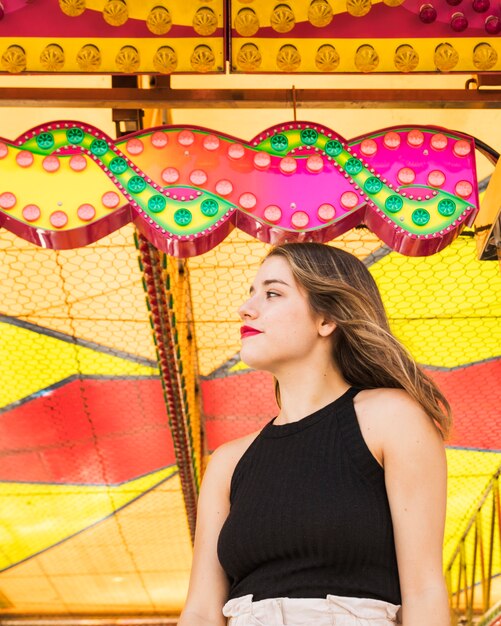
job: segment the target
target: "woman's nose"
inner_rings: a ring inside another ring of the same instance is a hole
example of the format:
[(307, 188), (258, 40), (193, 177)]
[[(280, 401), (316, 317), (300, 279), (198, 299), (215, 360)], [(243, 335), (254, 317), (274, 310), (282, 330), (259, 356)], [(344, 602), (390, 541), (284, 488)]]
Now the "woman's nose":
[(250, 299), (249, 299), (243, 303), (238, 309), (238, 313), (242, 319), (246, 318), (246, 317), (250, 318), (254, 318), (256, 317), (256, 313), (255, 309), (251, 304)]

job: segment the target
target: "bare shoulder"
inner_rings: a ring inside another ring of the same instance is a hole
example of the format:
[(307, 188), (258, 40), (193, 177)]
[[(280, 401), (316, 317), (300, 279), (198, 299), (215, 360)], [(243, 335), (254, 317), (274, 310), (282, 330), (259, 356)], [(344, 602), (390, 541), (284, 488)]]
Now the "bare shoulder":
[(361, 390), (355, 397), (354, 404), (357, 416), (362, 433), (374, 454), (382, 464), (386, 452), (393, 448), (398, 448), (401, 453), (416, 445), (424, 444), (443, 449), (443, 443), (439, 430), (420, 404), (415, 400), (403, 389), (387, 388)]
[(244, 436), (227, 442), (219, 446), (211, 455), (207, 469), (207, 473), (218, 474), (219, 480), (223, 480), (229, 494), (229, 490), (232, 474), (237, 464), (243, 455), (258, 435), (260, 430), (249, 433)]
[(258, 430), (236, 439), (227, 442), (221, 445), (215, 450), (211, 456), (215, 460), (216, 458), (218, 463), (223, 463), (236, 464), (241, 457), (259, 434), (261, 430)]
[(377, 389), (367, 389), (358, 393), (354, 401), (359, 418), (371, 420), (375, 425), (390, 426), (396, 431), (414, 429), (422, 429), (438, 433), (438, 430), (421, 405), (408, 394), (404, 389), (388, 388), (379, 388)]

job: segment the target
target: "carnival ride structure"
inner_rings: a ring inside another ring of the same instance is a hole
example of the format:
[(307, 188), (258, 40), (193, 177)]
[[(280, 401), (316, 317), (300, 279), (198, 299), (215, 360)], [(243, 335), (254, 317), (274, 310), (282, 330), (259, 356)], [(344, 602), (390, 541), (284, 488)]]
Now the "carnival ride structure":
[[(444, 559), (453, 615), (470, 623), (484, 615), (482, 626), (493, 626), (499, 618), (501, 558), (499, 480), (500, 466), (500, 326), (499, 215), (501, 191), (499, 91), (481, 89), (499, 78), (501, 8), (488, 0), (432, 2), (418, 6), (406, 0), (293, 0), (283, 3), (233, 0), (140, 2), (133, 0), (3, 0), (0, 10), (0, 105), (0, 288), (2, 296), (0, 347), (0, 609), (3, 621), (92, 618), (176, 621), (186, 593), (198, 491), (208, 455), (221, 443), (259, 428), (277, 412), (270, 376), (248, 368), (240, 361), (237, 310), (267, 249), (281, 241), (322, 241), (353, 252), (366, 264), (380, 287), (393, 331), (444, 391), (454, 410), (455, 426), (448, 444), (448, 507)], [(440, 78), (440, 89), (407, 90), (400, 86), (421, 76), (431, 83)], [(282, 88), (284, 75), (295, 81), (318, 80), (314, 89)], [(461, 72), (473, 74), (464, 90), (443, 87)], [(233, 82), (257, 73), (253, 88), (235, 88)], [(337, 81), (359, 81), (363, 89), (332, 89)], [(109, 107), (117, 130), (96, 113)], [(53, 114), (53, 106), (95, 108), (68, 112)], [(310, 104), (306, 121), (296, 121), (296, 110)], [(92, 86), (69, 87), (75, 75)], [(220, 77), (231, 89), (213, 90)], [(391, 106), (408, 108), (397, 116)], [(381, 83), (393, 89), (371, 89)]]

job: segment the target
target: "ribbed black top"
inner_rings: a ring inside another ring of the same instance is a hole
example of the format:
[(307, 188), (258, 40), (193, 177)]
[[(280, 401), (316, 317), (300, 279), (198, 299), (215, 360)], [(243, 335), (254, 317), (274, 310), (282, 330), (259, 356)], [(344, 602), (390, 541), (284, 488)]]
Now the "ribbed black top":
[(379, 599), (400, 605), (401, 600), (392, 523), (384, 480), (384, 471), (369, 450), (362, 436), (353, 405), (353, 398), (360, 389), (352, 387), (333, 402), (296, 422), (276, 426), (272, 420), (266, 425), (238, 462), (231, 480), (230, 512), (221, 530), (217, 546), (219, 560), (230, 581), (229, 599), (253, 593), (255, 601), (275, 597), (325, 598), (328, 594)]

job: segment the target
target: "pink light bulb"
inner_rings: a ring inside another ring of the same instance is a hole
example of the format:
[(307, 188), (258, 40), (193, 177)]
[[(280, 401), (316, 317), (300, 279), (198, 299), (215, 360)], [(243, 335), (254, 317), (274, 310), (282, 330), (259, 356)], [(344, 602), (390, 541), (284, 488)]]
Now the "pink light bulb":
[(490, 7), (490, 0), (473, 0), (472, 4), (473, 10), (479, 13), (483, 13), (487, 11)]
[(473, 193), (473, 186), (469, 181), (463, 180), (457, 183), (455, 187), (455, 191), (457, 195), (463, 198), (467, 198)]
[(0, 196), (0, 208), (8, 210), (14, 207), (17, 201), (15, 194), (11, 192), (3, 192)]
[(360, 146), (360, 150), (363, 155), (368, 156), (373, 156), (377, 151), (378, 147), (376, 142), (372, 139), (365, 139), (361, 142)]
[(29, 204), (24, 207), (22, 213), (23, 216), (26, 221), (31, 222), (37, 221), (41, 215), (41, 211), (38, 206), (33, 204)]
[(81, 221), (91, 221), (96, 216), (96, 211), (93, 205), (87, 203), (80, 205), (77, 211), (77, 215)]
[(501, 20), (498, 16), (490, 15), (485, 21), (485, 29), (487, 33), (493, 35), (498, 34), (501, 30)]
[(415, 171), (411, 168), (407, 167), (403, 167), (398, 171), (397, 175), (398, 181), (402, 184), (407, 185), (413, 183), (416, 177)]
[(472, 147), (468, 141), (464, 140), (458, 140), (454, 145), (453, 150), (454, 154), (459, 157), (463, 157), (468, 155), (471, 151)]
[(68, 215), (63, 211), (54, 211), (50, 216), (50, 222), (53, 227), (58, 228), (62, 228), (67, 225), (68, 221)]
[(465, 30), (468, 26), (468, 21), (464, 13), (460, 12), (456, 12), (451, 16), (450, 25), (452, 29), (456, 32), (461, 32)]
[(319, 207), (317, 211), (317, 215), (320, 221), (325, 222), (332, 220), (335, 216), (336, 212), (334, 206), (328, 203), (324, 203)]
[(32, 153), (26, 150), (21, 150), (16, 156), (16, 161), (19, 166), (25, 168), (29, 167), (33, 164), (34, 160)]
[(46, 157), (45, 157), (42, 163), (43, 169), (47, 172), (56, 172), (60, 167), (60, 163), (58, 158), (54, 155), (50, 155)]
[(292, 226), (298, 229), (307, 227), (309, 221), (309, 217), (307, 213), (303, 211), (297, 211), (291, 215), (291, 220)]
[(69, 163), (70, 167), (73, 171), (78, 172), (85, 170), (87, 166), (87, 161), (84, 155), (78, 154), (74, 154), (70, 159)]
[(422, 22), (427, 24), (432, 23), (436, 20), (437, 12), (433, 5), (428, 3), (426, 4), (422, 4), (419, 10), (419, 17)]
[(151, 143), (154, 147), (159, 149), (162, 148), (167, 145), (168, 141), (168, 137), (167, 136), (164, 132), (160, 131), (155, 131), (152, 135), (150, 139)]
[(391, 149), (395, 149), (399, 147), (401, 142), (400, 135), (393, 131), (388, 131), (385, 135), (383, 140), (385, 147)]
[(279, 223), (282, 217), (282, 212), (279, 206), (274, 205), (270, 205), (264, 209), (264, 215), (265, 219), (273, 223)]
[(407, 140), (408, 144), (415, 148), (422, 146), (424, 142), (424, 136), (423, 132), (417, 129), (414, 129), (408, 132)]
[(445, 175), (442, 171), (438, 170), (432, 170), (428, 175), (428, 184), (429, 184), (434, 187), (440, 187), (444, 184), (446, 179)]

